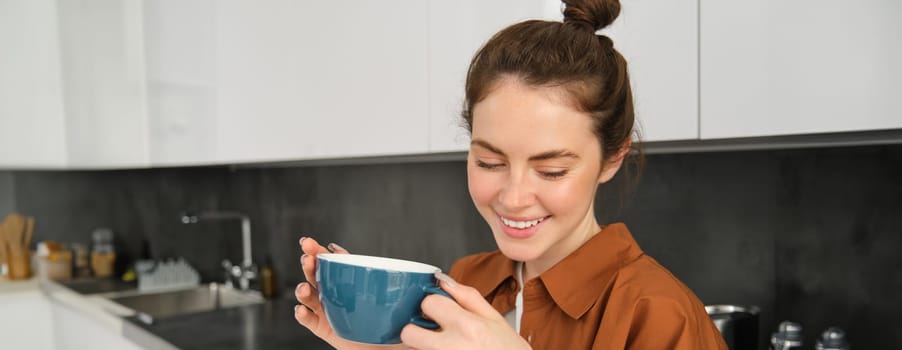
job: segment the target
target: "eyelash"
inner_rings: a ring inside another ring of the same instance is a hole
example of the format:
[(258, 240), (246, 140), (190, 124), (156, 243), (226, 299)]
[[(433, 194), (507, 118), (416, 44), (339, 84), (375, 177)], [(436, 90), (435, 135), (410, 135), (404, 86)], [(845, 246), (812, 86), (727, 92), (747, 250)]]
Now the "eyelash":
[[(476, 165), (481, 168), (489, 170), (494, 170), (505, 165), (502, 163), (487, 163), (476, 159)], [(550, 172), (538, 172), (542, 176), (551, 179), (556, 179), (562, 177), (569, 172), (566, 170), (560, 170), (562, 171)]]
[(562, 171), (552, 172), (538, 172), (543, 176), (547, 178), (554, 179), (556, 179), (562, 177), (567, 174), (567, 170), (560, 170)]
[(487, 163), (480, 160), (476, 160), (476, 165), (481, 168), (483, 168), (489, 170), (493, 170), (504, 165), (503, 163)]

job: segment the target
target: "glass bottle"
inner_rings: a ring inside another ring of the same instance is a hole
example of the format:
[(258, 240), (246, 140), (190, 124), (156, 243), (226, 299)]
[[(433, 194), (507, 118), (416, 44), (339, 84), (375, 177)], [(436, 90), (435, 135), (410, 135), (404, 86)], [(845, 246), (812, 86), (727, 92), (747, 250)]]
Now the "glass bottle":
[(113, 244), (113, 231), (107, 228), (99, 228), (94, 230), (92, 234), (93, 242), (91, 257), (91, 267), (96, 277), (108, 277), (112, 276), (116, 256)]
[(276, 277), (271, 258), (268, 255), (260, 272), (261, 280), (261, 291), (264, 297), (268, 299), (271, 299), (277, 296)]

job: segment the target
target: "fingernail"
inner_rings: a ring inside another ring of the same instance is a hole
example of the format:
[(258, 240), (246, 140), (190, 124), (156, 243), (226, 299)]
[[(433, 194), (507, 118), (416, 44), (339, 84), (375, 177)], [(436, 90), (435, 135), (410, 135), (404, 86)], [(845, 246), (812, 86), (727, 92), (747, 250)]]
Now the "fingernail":
[(294, 310), (295, 313), (297, 313), (297, 311), (300, 306), (301, 305), (295, 305)]
[(328, 249), (334, 253), (337, 250), (346, 251), (344, 252), (348, 251), (336, 243), (329, 243), (327, 247), (330, 248)]
[(304, 236), (306, 237), (301, 237), (299, 240), (299, 245), (301, 246), (303, 245), (303, 241), (309, 237)]
[(434, 274), (436, 278), (437, 279), (443, 282), (452, 288), (456, 287), (458, 285), (456, 281), (454, 279), (440, 271)]
[(303, 254), (300, 259), (301, 263), (302, 267), (303, 266), (305, 258), (309, 255), (307, 254)]

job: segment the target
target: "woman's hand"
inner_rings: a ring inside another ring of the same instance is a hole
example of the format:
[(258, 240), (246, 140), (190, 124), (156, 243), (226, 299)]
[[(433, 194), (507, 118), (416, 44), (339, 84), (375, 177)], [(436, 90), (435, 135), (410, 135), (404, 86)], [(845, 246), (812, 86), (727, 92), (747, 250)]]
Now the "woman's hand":
[(439, 295), (428, 295), (421, 304), (424, 314), (441, 326), (439, 331), (428, 330), (412, 324), (406, 325), (401, 334), (403, 344), (419, 350), (442, 349), (530, 349), (529, 345), (481, 295), (477, 290), (471, 287), (458, 284), (448, 276), (440, 272), (435, 275), (441, 282), (441, 287), (452, 296), (455, 300)]
[(371, 346), (347, 341), (341, 338), (335, 333), (325, 317), (316, 289), (315, 275), (316, 271), (316, 255), (323, 253), (340, 253), (347, 254), (348, 251), (334, 243), (328, 245), (331, 251), (320, 245), (313, 238), (301, 238), (300, 244), (303, 254), (301, 258), (301, 265), (307, 282), (302, 282), (296, 287), (295, 294), (301, 305), (295, 306), (294, 314), (297, 321), (317, 336), (337, 349), (376, 349), (385, 350), (386, 346)]

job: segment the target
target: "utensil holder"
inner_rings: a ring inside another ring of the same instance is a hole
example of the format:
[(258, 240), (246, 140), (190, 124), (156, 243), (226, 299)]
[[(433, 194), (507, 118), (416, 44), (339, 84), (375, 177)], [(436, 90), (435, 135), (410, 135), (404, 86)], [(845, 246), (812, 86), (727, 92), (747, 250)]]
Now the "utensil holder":
[(11, 280), (16, 280), (27, 279), (31, 277), (31, 251), (26, 251), (24, 252), (16, 251), (9, 254), (8, 265), (8, 273), (7, 277)]

